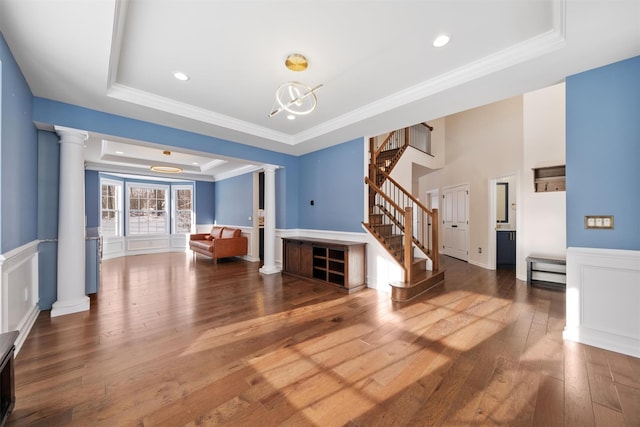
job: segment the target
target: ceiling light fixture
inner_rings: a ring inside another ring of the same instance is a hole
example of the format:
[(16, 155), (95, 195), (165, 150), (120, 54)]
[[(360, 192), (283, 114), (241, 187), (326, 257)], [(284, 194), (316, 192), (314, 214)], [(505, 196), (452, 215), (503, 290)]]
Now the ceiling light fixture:
[(299, 82), (288, 82), (279, 86), (276, 92), (276, 102), (269, 116), (272, 117), (285, 110), (294, 115), (305, 115), (314, 111), (317, 105), (317, 99), (315, 92), (323, 85), (321, 84), (313, 88)]
[(308, 62), (306, 58), (301, 54), (295, 53), (288, 56), (285, 61), (285, 65), (289, 70), (293, 71), (298, 72), (306, 70), (308, 66)]
[(450, 36), (446, 34), (441, 34), (436, 37), (433, 42), (433, 46), (437, 48), (442, 47), (443, 47), (448, 44), (450, 40)]
[(154, 172), (165, 173), (182, 173), (183, 169), (179, 167), (169, 166), (165, 166), (155, 165), (150, 167), (150, 170)]
[[(322, 87), (322, 83), (312, 88), (306, 84), (294, 81), (290, 81), (280, 85), (276, 91), (276, 98), (271, 111), (268, 116), (273, 117), (283, 111), (288, 111), (287, 119), (294, 120), (297, 115), (305, 115), (314, 111), (317, 105), (317, 98), (315, 92)], [(289, 55), (285, 61), (285, 65), (289, 70), (296, 71), (303, 71), (307, 69), (308, 65), (308, 60), (301, 54), (295, 53)]]
[(178, 80), (182, 81), (186, 81), (190, 79), (190, 77), (184, 73), (182, 72), (175, 72), (174, 75), (174, 77)]
[[(182, 173), (183, 169), (179, 167), (174, 166), (162, 165), (154, 165), (150, 167), (150, 170), (154, 172), (165, 173), (175, 174), (176, 173)], [(170, 156), (171, 155), (171, 151), (167, 150), (165, 150), (161, 153), (166, 156)]]

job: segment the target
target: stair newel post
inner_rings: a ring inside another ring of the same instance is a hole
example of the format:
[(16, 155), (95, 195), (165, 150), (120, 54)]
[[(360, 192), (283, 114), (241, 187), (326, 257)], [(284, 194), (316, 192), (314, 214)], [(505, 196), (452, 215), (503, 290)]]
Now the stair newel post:
[(404, 257), (404, 266), (406, 271), (405, 276), (405, 282), (410, 283), (412, 279), (412, 257), (413, 215), (413, 211), (412, 207), (405, 207), (404, 216), (404, 236), (403, 241)]
[(431, 250), (433, 255), (432, 256), (432, 267), (434, 271), (439, 269), (439, 245), (438, 236), (439, 224), (438, 209), (432, 209), (432, 224), (431, 228), (432, 242), (432, 246)]
[[(377, 183), (377, 151), (375, 146), (375, 142), (374, 138), (370, 138), (369, 141), (370, 160), (369, 167), (369, 177), (373, 183)], [(371, 188), (369, 188), (369, 195), (370, 193), (369, 202), (369, 206), (371, 212), (374, 204), (373, 201), (373, 196)]]
[(404, 129), (404, 147), (408, 147), (410, 144), (410, 131), (409, 133), (410, 127), (409, 129), (408, 127)]

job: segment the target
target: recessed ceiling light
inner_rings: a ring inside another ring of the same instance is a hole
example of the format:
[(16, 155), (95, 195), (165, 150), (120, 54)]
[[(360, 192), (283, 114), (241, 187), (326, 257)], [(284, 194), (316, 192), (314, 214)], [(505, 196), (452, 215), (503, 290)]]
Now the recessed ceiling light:
[(120, 155), (124, 154), (124, 152), (120, 151), (116, 151), (115, 154)]
[(296, 116), (294, 114), (290, 114), (286, 116), (288, 120), (295, 120)]
[(189, 76), (182, 72), (176, 72), (175, 71), (174, 76), (177, 80), (183, 81), (185, 81), (189, 80)]
[(193, 162), (192, 165), (199, 165), (199, 163), (197, 162)]
[(433, 46), (438, 48), (444, 46), (448, 44), (450, 40), (450, 36), (446, 34), (441, 34), (436, 37), (433, 42)]

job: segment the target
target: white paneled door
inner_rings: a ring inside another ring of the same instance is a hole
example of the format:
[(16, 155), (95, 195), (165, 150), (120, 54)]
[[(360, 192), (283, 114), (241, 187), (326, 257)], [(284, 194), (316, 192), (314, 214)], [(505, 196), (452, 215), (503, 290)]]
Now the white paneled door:
[(450, 256), (466, 261), (468, 260), (468, 247), (469, 189), (469, 185), (466, 184), (444, 189), (443, 194), (442, 218), (443, 222), (443, 253)]

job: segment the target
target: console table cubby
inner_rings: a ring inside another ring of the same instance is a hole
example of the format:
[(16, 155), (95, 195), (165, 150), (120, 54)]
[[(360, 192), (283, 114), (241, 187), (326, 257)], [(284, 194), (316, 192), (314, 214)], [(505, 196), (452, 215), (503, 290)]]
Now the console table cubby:
[(365, 243), (322, 239), (295, 237), (297, 238), (283, 238), (283, 272), (289, 274), (321, 282), (335, 287), (342, 291), (352, 293), (365, 287)]

